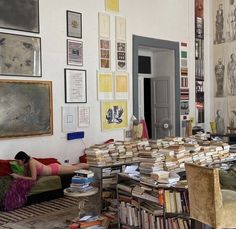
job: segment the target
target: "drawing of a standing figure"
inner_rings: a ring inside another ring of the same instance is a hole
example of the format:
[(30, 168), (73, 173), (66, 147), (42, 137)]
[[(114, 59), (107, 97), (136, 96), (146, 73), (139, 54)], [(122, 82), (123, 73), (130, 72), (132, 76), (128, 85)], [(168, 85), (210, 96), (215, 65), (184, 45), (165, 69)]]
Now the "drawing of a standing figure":
[(219, 108), (216, 112), (216, 116), (215, 120), (216, 124), (216, 133), (219, 134), (224, 134), (225, 129), (224, 120), (224, 119), (221, 114), (221, 110)]
[(222, 64), (222, 59), (220, 58), (219, 57), (218, 62), (215, 66), (215, 74), (217, 86), (216, 95), (216, 97), (223, 97), (224, 95), (224, 79), (225, 67), (223, 63)]
[(215, 23), (216, 29), (215, 39), (215, 43), (219, 44), (225, 42), (225, 39), (223, 37), (224, 19), (223, 10), (223, 4), (219, 4), (219, 7), (216, 13), (216, 19)]
[(230, 60), (231, 59), (229, 63), (228, 62), (227, 70), (229, 86), (229, 94), (232, 95), (236, 95), (236, 56), (233, 52), (230, 56)]
[(228, 21), (229, 29), (229, 40), (232, 41), (236, 39), (236, 8), (234, 4), (234, 0), (230, 0), (229, 11)]

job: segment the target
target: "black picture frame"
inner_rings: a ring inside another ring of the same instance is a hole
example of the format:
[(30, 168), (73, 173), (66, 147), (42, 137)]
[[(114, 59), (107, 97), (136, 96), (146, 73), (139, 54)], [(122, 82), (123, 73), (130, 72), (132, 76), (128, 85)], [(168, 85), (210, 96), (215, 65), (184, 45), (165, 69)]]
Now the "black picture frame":
[(83, 42), (81, 41), (67, 39), (67, 65), (82, 66), (83, 66)]
[(0, 28), (15, 30), (23, 31), (27, 32), (38, 33), (40, 32), (39, 17), (39, 0), (0, 0)]
[(5, 54), (1, 56), (0, 67), (0, 75), (9, 76), (18, 76), (37, 77), (42, 77), (41, 42), (41, 37), (36, 37), (21, 35), (6, 33), (0, 33), (0, 40), (1, 52)]
[(68, 10), (66, 11), (67, 19), (67, 36), (70, 37), (77, 38), (81, 39), (82, 37), (82, 13), (77, 12)]
[(87, 103), (87, 81), (86, 70), (76, 69), (72, 69), (66, 68), (64, 69), (65, 81), (65, 103)]

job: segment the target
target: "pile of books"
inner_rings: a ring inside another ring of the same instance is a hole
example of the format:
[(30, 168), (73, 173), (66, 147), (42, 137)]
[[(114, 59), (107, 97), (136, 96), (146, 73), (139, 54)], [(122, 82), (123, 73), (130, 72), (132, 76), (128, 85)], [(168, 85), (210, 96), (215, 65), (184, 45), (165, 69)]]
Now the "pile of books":
[(89, 170), (85, 170), (81, 169), (82, 170), (76, 170), (74, 173), (76, 174), (72, 177), (71, 182), (69, 189), (69, 190), (75, 192), (84, 192), (89, 191), (93, 189), (93, 186), (89, 185), (93, 182), (94, 182), (94, 174), (93, 172)]

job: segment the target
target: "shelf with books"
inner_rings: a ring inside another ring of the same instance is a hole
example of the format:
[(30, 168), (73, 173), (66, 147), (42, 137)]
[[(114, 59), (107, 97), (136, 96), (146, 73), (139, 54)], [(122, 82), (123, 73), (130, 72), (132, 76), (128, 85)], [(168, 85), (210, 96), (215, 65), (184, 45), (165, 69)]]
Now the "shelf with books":
[(100, 212), (102, 212), (108, 216), (109, 216), (113, 223), (117, 222), (117, 214), (118, 210), (117, 201), (116, 196), (117, 198), (116, 190), (117, 192), (116, 184), (117, 186), (117, 173), (119, 173), (123, 171), (126, 167), (126, 166), (138, 164), (138, 162), (134, 161), (136, 162), (118, 163), (120, 164), (107, 165), (99, 166), (91, 165), (90, 168), (94, 173), (94, 176), (96, 180), (99, 184), (99, 188), (100, 208)]
[[(117, 195), (117, 199), (119, 203), (119, 215), (118, 224), (121, 229), (123, 224), (127, 224), (131, 227), (134, 226), (140, 228), (145, 228), (148, 224), (148, 228), (169, 229), (180, 228), (186, 229), (190, 228), (191, 222), (189, 218), (189, 209), (188, 194), (187, 190), (184, 185), (180, 186), (162, 187), (161, 188), (156, 185), (148, 184), (144, 184), (137, 180), (133, 179), (120, 173), (118, 174)], [(129, 218), (133, 218), (137, 217), (138, 215), (138, 220), (135, 220), (136, 224), (131, 220), (130, 222)], [(180, 226), (176, 227), (175, 228), (175, 224)]]

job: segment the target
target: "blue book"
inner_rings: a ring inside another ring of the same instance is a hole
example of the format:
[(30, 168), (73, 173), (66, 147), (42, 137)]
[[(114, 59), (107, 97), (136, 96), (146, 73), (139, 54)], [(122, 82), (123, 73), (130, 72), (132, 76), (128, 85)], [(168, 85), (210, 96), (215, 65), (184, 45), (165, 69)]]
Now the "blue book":
[(72, 177), (71, 182), (74, 183), (82, 184), (94, 182), (94, 178), (79, 177), (74, 177), (76, 176)]

